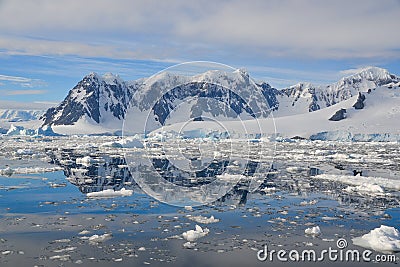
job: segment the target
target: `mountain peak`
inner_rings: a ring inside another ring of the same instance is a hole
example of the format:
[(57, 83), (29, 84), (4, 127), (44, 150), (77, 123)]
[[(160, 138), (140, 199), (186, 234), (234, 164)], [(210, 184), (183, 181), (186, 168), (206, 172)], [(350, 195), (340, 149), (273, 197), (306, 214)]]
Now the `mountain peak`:
[(367, 67), (356, 70), (358, 71), (349, 76), (343, 78), (343, 80), (357, 78), (361, 78), (366, 79), (372, 81), (388, 81), (396, 78), (396, 76), (389, 73), (389, 71), (385, 69), (378, 67), (373, 66), (369, 66)]
[(109, 72), (105, 73), (102, 77), (103, 81), (104, 81), (109, 84), (111, 84), (115, 83), (116, 80), (118, 83), (122, 83), (123, 81), (119, 75), (114, 75), (113, 73)]
[(98, 79), (101, 77), (95, 72), (90, 72), (89, 74), (84, 77), (87, 78), (92, 78), (90, 79), (94, 78)]

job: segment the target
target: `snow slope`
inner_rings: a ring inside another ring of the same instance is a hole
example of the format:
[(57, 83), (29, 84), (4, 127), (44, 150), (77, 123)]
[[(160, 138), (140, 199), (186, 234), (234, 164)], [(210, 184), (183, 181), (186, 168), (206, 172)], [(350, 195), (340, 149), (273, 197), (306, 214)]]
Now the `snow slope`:
[[(373, 90), (369, 93), (364, 93), (365, 97), (363, 109), (356, 109), (352, 106), (357, 102), (358, 95), (354, 96), (349, 99), (329, 107), (309, 113), (295, 115), (275, 118), (270, 117), (265, 119), (251, 120), (240, 122), (222, 122), (225, 127), (231, 130), (230, 134), (235, 134), (239, 136), (244, 136), (249, 133), (253, 134), (260, 133), (267, 135), (274, 134), (275, 130), (274, 126), (275, 124), (277, 134), (284, 137), (292, 137), (297, 136), (308, 138), (311, 136), (318, 137), (318, 134), (325, 132), (327, 139), (333, 140), (352, 141), (353, 136), (357, 136), (360, 138), (375, 134), (377, 138), (384, 136), (394, 136), (396, 140), (400, 140), (400, 86), (390, 87), (380, 87)], [(186, 131), (195, 131), (210, 132), (217, 130), (217, 124), (210, 122), (193, 122), (185, 127)], [(331, 121), (328, 119), (340, 109), (346, 109), (347, 118), (339, 121)], [(183, 124), (175, 124), (175, 125), (163, 127), (161, 131), (174, 131), (179, 132)]]

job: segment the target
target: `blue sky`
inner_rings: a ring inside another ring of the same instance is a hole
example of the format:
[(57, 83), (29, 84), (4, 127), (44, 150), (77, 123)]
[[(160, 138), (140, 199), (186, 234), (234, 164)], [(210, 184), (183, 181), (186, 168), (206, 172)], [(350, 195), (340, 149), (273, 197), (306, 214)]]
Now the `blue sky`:
[(303, 81), (318, 83), (332, 82), (356, 69), (371, 65), (383, 67), (395, 74), (400, 74), (400, 36), (397, 29), (400, 24), (400, 0), (318, 1), (314, 0), (292, 1), (286, 0), (222, 1), (161, 1), (95, 0), (81, 1), (73, 0), (65, 1), (39, 0), (33, 1), (1, 0), (0, 8), (0, 107), (42, 108), (61, 101), (72, 87), (85, 75), (93, 71), (101, 74), (111, 72), (129, 80), (149, 76), (169, 66), (186, 61), (206, 60), (228, 64), (236, 68), (245, 67), (255, 80), (264, 80), (279, 88)]

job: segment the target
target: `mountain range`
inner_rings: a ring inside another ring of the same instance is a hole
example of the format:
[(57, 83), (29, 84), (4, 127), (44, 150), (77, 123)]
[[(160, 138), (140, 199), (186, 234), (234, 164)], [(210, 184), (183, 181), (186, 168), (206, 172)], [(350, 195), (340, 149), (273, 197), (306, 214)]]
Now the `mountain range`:
[[(91, 73), (78, 82), (76, 86), (70, 90), (65, 99), (58, 105), (49, 109), (39, 117), (42, 126), (50, 126), (57, 132), (67, 134), (79, 133), (83, 134), (113, 132), (121, 130), (125, 118), (135, 122), (129, 125), (129, 131), (141, 133), (145, 130), (151, 131), (160, 127), (189, 120), (247, 120), (253, 118), (268, 118), (272, 116), (277, 119), (311, 113), (333, 107), (355, 97), (354, 104), (356, 109), (362, 109), (366, 94), (372, 90), (382, 87), (389, 88), (398, 87), (400, 83), (400, 78), (384, 69), (376, 67), (367, 67), (350, 76), (345, 77), (334, 83), (326, 85), (316, 85), (309, 83), (301, 83), (282, 89), (273, 88), (266, 82), (253, 82), (246, 71), (242, 69), (230, 72), (211, 70), (195, 76), (187, 76), (164, 72), (151, 77), (132, 81), (124, 81), (119, 76), (108, 73), (101, 76), (95, 73)], [(1, 118), (11, 121), (26, 120), (37, 118), (39, 113), (20, 112), (14, 116), (12, 111), (0, 113)], [(346, 118), (346, 111), (339, 108), (325, 120), (338, 121)]]

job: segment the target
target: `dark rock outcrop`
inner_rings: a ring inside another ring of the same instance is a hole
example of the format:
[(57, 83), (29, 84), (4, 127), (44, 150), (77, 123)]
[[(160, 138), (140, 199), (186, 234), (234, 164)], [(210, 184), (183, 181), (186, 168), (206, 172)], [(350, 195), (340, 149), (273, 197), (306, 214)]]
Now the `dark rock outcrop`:
[(342, 120), (346, 118), (346, 109), (342, 109), (338, 110), (331, 118), (328, 119), (331, 121), (338, 121)]
[(363, 109), (365, 105), (364, 102), (365, 98), (365, 94), (364, 96), (363, 94), (359, 93), (356, 103), (352, 106), (356, 109)]

